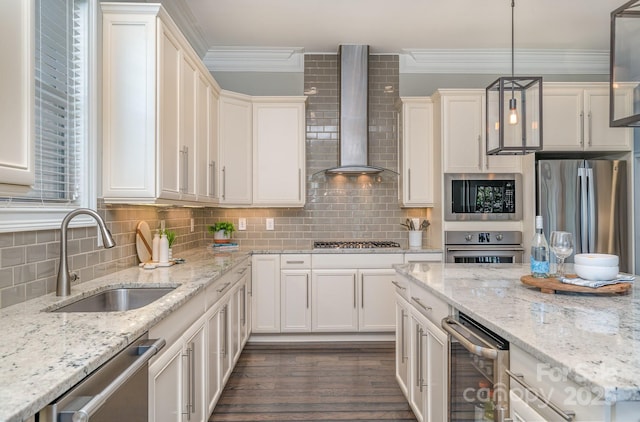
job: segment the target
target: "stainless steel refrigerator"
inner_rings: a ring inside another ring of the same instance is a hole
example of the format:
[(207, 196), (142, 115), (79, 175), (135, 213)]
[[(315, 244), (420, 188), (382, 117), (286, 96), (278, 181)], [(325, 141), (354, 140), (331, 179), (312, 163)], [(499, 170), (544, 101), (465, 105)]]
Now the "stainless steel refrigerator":
[[(620, 272), (632, 272), (628, 237), (629, 227), (627, 215), (627, 187), (626, 162), (618, 160), (551, 159), (537, 161), (537, 213), (543, 217), (545, 235), (549, 241), (550, 231), (559, 230), (572, 232), (574, 236), (574, 253), (605, 253), (619, 255)], [(573, 255), (565, 262), (573, 262)]]

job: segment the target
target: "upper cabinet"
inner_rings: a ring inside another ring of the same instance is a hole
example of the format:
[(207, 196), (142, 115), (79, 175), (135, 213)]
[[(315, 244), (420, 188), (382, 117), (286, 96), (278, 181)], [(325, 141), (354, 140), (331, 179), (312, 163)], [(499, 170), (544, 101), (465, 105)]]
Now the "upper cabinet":
[(463, 90), (444, 89), (437, 91), (433, 98), (440, 119), (436, 124), (439, 129), (436, 140), (442, 143), (443, 157), (443, 172), (448, 173), (482, 173), (505, 172), (521, 172), (521, 161), (519, 156), (487, 156), (485, 141), (485, 99), (484, 90), (475, 89)]
[(195, 52), (162, 7), (156, 4), (110, 4), (101, 4), (103, 15), (103, 105), (102, 168), (103, 172), (102, 195), (106, 202), (189, 203), (215, 202), (217, 193), (212, 184), (216, 177), (217, 137), (217, 96), (220, 89)]
[(305, 204), (305, 107), (306, 97), (253, 97), (253, 205), (260, 206), (301, 207)]
[(219, 142), (220, 166), (220, 205), (227, 206), (247, 206), (252, 204), (252, 107), (251, 97), (246, 95), (233, 93), (228, 91), (222, 91), (220, 102)]
[(12, 0), (0, 2), (0, 12), (2, 19), (0, 34), (7, 42), (2, 43), (0, 50), (4, 59), (0, 65), (0, 89), (2, 93), (0, 104), (0, 124), (3, 140), (2, 154), (0, 154), (0, 193), (21, 193), (34, 183), (35, 176), (34, 167), (34, 136), (33, 109), (34, 87), (33, 71), (34, 63), (34, 31), (32, 22), (34, 17), (34, 2)]
[[(631, 151), (633, 133), (631, 128), (609, 128), (609, 85), (605, 83), (578, 84), (574, 83), (544, 83), (543, 88), (543, 151)], [(616, 93), (616, 107), (630, 112), (633, 102), (633, 91), (618, 89)]]
[(439, 171), (439, 165), (435, 167), (436, 161), (434, 151), (433, 103), (429, 97), (408, 97), (401, 99), (402, 103), (400, 118), (401, 137), (398, 143), (399, 151), (399, 163), (400, 169), (399, 188), (400, 204), (404, 207), (434, 207), (434, 181)]

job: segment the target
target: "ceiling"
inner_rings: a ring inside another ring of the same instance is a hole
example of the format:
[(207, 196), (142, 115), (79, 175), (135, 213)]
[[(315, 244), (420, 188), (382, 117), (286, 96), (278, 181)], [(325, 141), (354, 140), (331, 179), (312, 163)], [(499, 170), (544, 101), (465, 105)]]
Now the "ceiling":
[[(340, 43), (369, 44), (372, 53), (399, 54), (408, 50), (435, 49), (451, 50), (464, 49), (510, 49), (510, 30), (511, 2), (506, 0), (236, 0), (184, 0), (210, 51), (225, 48), (300, 48), (306, 53), (334, 53)], [(574, 50), (609, 50), (610, 12), (624, 4), (626, 0), (517, 0), (515, 4), (515, 49)]]

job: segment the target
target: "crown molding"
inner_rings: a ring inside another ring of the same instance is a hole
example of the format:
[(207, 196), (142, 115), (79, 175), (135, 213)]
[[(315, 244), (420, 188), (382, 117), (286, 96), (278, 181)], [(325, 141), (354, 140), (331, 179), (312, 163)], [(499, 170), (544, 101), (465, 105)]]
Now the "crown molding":
[(169, 15), (180, 29), (190, 43), (192, 47), (200, 57), (203, 57), (207, 51), (208, 47), (205, 37), (197, 21), (190, 8), (187, 4), (185, 0), (161, 0), (161, 4), (166, 10)]
[[(404, 49), (400, 55), (400, 73), (445, 73), (502, 74), (511, 72), (511, 49), (446, 50), (426, 49)], [(609, 74), (609, 50), (548, 50), (520, 49), (515, 51), (515, 74)]]
[(207, 68), (211, 71), (238, 71), (261, 72), (304, 72), (304, 48), (285, 48), (237, 47), (219, 47), (209, 49), (205, 55), (203, 60)]

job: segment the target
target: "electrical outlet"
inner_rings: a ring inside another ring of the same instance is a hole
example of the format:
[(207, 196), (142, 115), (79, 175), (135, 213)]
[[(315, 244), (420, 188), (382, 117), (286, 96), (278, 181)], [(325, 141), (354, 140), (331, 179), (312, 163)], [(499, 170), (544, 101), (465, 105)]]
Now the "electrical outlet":
[(195, 225), (194, 218), (191, 218), (190, 221), (190, 231), (192, 234), (195, 230)]
[(266, 230), (274, 230), (274, 219), (272, 218), (267, 218), (266, 221)]
[(240, 231), (244, 231), (246, 230), (246, 226), (247, 222), (246, 218), (239, 218), (238, 223), (238, 230)]

